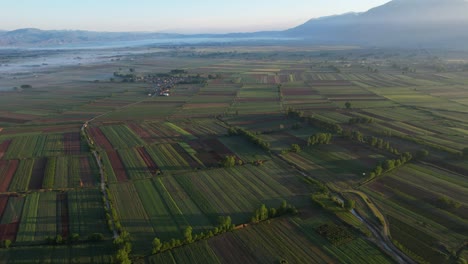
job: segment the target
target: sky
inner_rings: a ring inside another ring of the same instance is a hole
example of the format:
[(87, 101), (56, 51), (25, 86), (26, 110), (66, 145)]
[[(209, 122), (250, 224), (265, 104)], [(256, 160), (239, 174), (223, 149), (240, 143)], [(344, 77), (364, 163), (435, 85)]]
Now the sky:
[(267, 30), (282, 30), (297, 26), (313, 18), (351, 12), (362, 12), (390, 1), (388, 0), (163, 0), (20, 0), (1, 0), (0, 7), (0, 30), (12, 30), (22, 28), (37, 28), (45, 30), (75, 30), (108, 31), (116, 32), (131, 31), (186, 33), (215, 33), (248, 32)]

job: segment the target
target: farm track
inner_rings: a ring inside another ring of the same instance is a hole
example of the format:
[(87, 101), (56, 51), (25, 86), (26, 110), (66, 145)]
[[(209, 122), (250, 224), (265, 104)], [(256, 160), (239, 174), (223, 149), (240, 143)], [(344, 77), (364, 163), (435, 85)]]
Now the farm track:
[[(92, 153), (95, 159), (99, 169), (100, 179), (100, 188), (105, 201), (106, 209), (111, 212), (111, 205), (109, 197), (107, 193), (106, 188), (107, 183), (104, 174), (104, 169), (98, 154), (94, 149)], [(82, 133), (86, 133), (86, 129), (92, 121), (93, 121), (112, 112), (119, 111), (126, 108), (139, 104), (147, 100), (146, 97), (145, 99), (123, 106), (117, 109), (112, 110), (94, 117), (90, 119), (83, 124), (81, 128)], [(116, 227), (116, 219), (112, 219), (112, 228), (113, 238), (115, 239), (119, 237), (119, 233)], [(91, 146), (90, 138), (86, 135), (86, 139), (89, 146)]]
[[(377, 218), (381, 219), (383, 223), (383, 228), (376, 225), (366, 219), (353, 210), (352, 212), (355, 217), (361, 222), (365, 224), (367, 228), (371, 231), (375, 239), (372, 241), (376, 244), (391, 256), (399, 263), (417, 264), (413, 260), (400, 250), (392, 243), (389, 232), (389, 226), (385, 218), (378, 208), (372, 203), (371, 203), (369, 198), (363, 193), (359, 191), (353, 190), (345, 190), (344, 193), (353, 193), (361, 197), (367, 205)], [(303, 171), (296, 166), (285, 159), (279, 155), (275, 155), (288, 164), (292, 165), (299, 173), (305, 177), (311, 177), (307, 172)], [(339, 192), (339, 190), (333, 190)]]

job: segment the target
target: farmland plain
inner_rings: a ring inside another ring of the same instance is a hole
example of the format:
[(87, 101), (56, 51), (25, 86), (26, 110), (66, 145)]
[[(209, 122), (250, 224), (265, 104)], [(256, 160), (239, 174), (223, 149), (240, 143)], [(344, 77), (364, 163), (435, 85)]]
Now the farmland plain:
[[(115, 51), (121, 54), (95, 64), (71, 65), (60, 68), (40, 67), (23, 71), (5, 71), (0, 74), (1, 87), (17, 87), (0, 93), (0, 243), (4, 249), (0, 249), (0, 263), (106, 263), (119, 261), (123, 250), (134, 263), (399, 263), (464, 263), (467, 257), (468, 203), (468, 157), (468, 59), (452, 62), (452, 58), (468, 58), (466, 53), (437, 53), (437, 59), (420, 50), (370, 50), (348, 47), (257, 47), (199, 45), (141, 49), (143, 53), (125, 54), (125, 49)], [(269, 208), (266, 217), (257, 217), (263, 207)], [(155, 237), (163, 245), (155, 250)], [(170, 96), (158, 96), (165, 89)]]

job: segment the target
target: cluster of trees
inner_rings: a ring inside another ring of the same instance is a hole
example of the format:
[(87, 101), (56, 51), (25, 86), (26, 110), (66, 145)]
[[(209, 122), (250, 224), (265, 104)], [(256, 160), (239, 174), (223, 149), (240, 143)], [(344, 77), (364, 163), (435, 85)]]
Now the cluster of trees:
[(212, 237), (226, 232), (231, 231), (235, 228), (235, 225), (233, 224), (230, 216), (222, 216), (218, 218), (219, 225), (212, 230), (198, 234), (193, 235), (193, 228), (189, 225), (184, 231), (184, 240), (176, 239), (172, 239), (166, 242), (162, 242), (158, 237), (154, 238), (152, 242), (152, 254), (157, 254), (183, 245), (187, 245), (195, 242), (201, 240), (208, 239)]
[(291, 107), (288, 107), (286, 111), (286, 115), (290, 118), (298, 119), (302, 119), (304, 116), (304, 112), (302, 111), (296, 110)]
[(272, 218), (278, 217), (287, 214), (297, 214), (298, 210), (293, 206), (287, 203), (287, 202), (283, 200), (282, 204), (277, 208), (267, 208), (264, 204), (258, 209), (255, 212), (251, 219), (252, 224), (253, 223), (258, 223), (269, 219)]
[(317, 133), (317, 134), (310, 136), (308, 139), (307, 145), (310, 146), (312, 146), (322, 144), (330, 144), (331, 138), (332, 140), (332, 134), (330, 133)]
[(290, 150), (291, 152), (298, 153), (302, 151), (301, 147), (297, 144), (292, 144)]
[(374, 122), (374, 120), (373, 118), (363, 117), (357, 117), (355, 118), (350, 118), (348, 123), (351, 124), (369, 124)]
[(8, 249), (8, 247), (9, 249), (12, 243), (12, 241), (8, 239), (4, 240), (3, 240), (0, 245), (0, 247)]
[(304, 112), (288, 107), (286, 113), (286, 114), (289, 118), (298, 119), (302, 122), (304, 122), (312, 126), (324, 129), (325, 130), (334, 133), (341, 134), (343, 130), (341, 126), (338, 124), (331, 122), (321, 120), (312, 116), (304, 116)]
[[(75, 233), (73, 233), (67, 238), (69, 239), (64, 239), (61, 235), (57, 235), (54, 237), (46, 237), (45, 242), (49, 245), (56, 245), (69, 244), (73, 244), (79, 242), (80, 238), (79, 234)], [(88, 241), (93, 242), (98, 242), (103, 240), (104, 238), (103, 234), (99, 233), (95, 233), (88, 236)]]
[(325, 130), (334, 133), (341, 134), (343, 130), (341, 126), (338, 124), (331, 122), (321, 120), (312, 116), (310, 116), (306, 118), (307, 123), (313, 126), (324, 129)]
[[(122, 78), (122, 82), (135, 82), (136, 80), (136, 74), (132, 73), (125, 73), (119, 72), (115, 72), (114, 71), (113, 76), (116, 77)], [(112, 79), (111, 81), (113, 81)]]
[(236, 164), (240, 166), (243, 165), (243, 161), (239, 159), (237, 159), (237, 157), (233, 155), (229, 156), (226, 156), (221, 162), (221, 166), (225, 168), (231, 168), (235, 166)]
[(270, 143), (267, 142), (262, 139), (256, 134), (239, 127), (230, 127), (228, 130), (228, 135), (231, 136), (235, 136), (240, 135), (244, 137), (251, 142), (265, 150), (269, 151), (270, 149)]
[(346, 130), (344, 131), (343, 131), (342, 135), (346, 138), (370, 145), (371, 146), (380, 149), (384, 149), (395, 155), (399, 155), (399, 150), (391, 146), (390, 142), (373, 136), (364, 136), (360, 131), (352, 130)]
[(130, 264), (132, 263), (129, 257), (130, 253), (131, 253), (132, 247), (130, 240), (130, 235), (127, 231), (122, 231), (118, 237), (114, 239), (113, 243), (116, 248), (117, 248), (116, 259), (117, 263), (122, 264)]
[(395, 160), (391, 159), (385, 161), (380, 165), (379, 165), (370, 173), (369, 178), (371, 179), (379, 176), (386, 172), (390, 171), (401, 166), (405, 164), (413, 159), (412, 154), (408, 152), (404, 152), (400, 157), (400, 158)]

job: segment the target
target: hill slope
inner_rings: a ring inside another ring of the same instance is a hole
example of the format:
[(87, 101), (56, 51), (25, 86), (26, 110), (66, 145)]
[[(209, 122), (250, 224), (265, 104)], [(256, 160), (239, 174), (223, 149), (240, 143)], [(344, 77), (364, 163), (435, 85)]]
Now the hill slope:
[(329, 43), (352, 44), (386, 46), (405, 46), (410, 45), (436, 47), (465, 47), (468, 40), (468, 2), (463, 0), (394, 0), (388, 3), (370, 10), (364, 13), (353, 13), (310, 20), (304, 24), (284, 32), (285, 35), (295, 37), (303, 37), (313, 41)]

